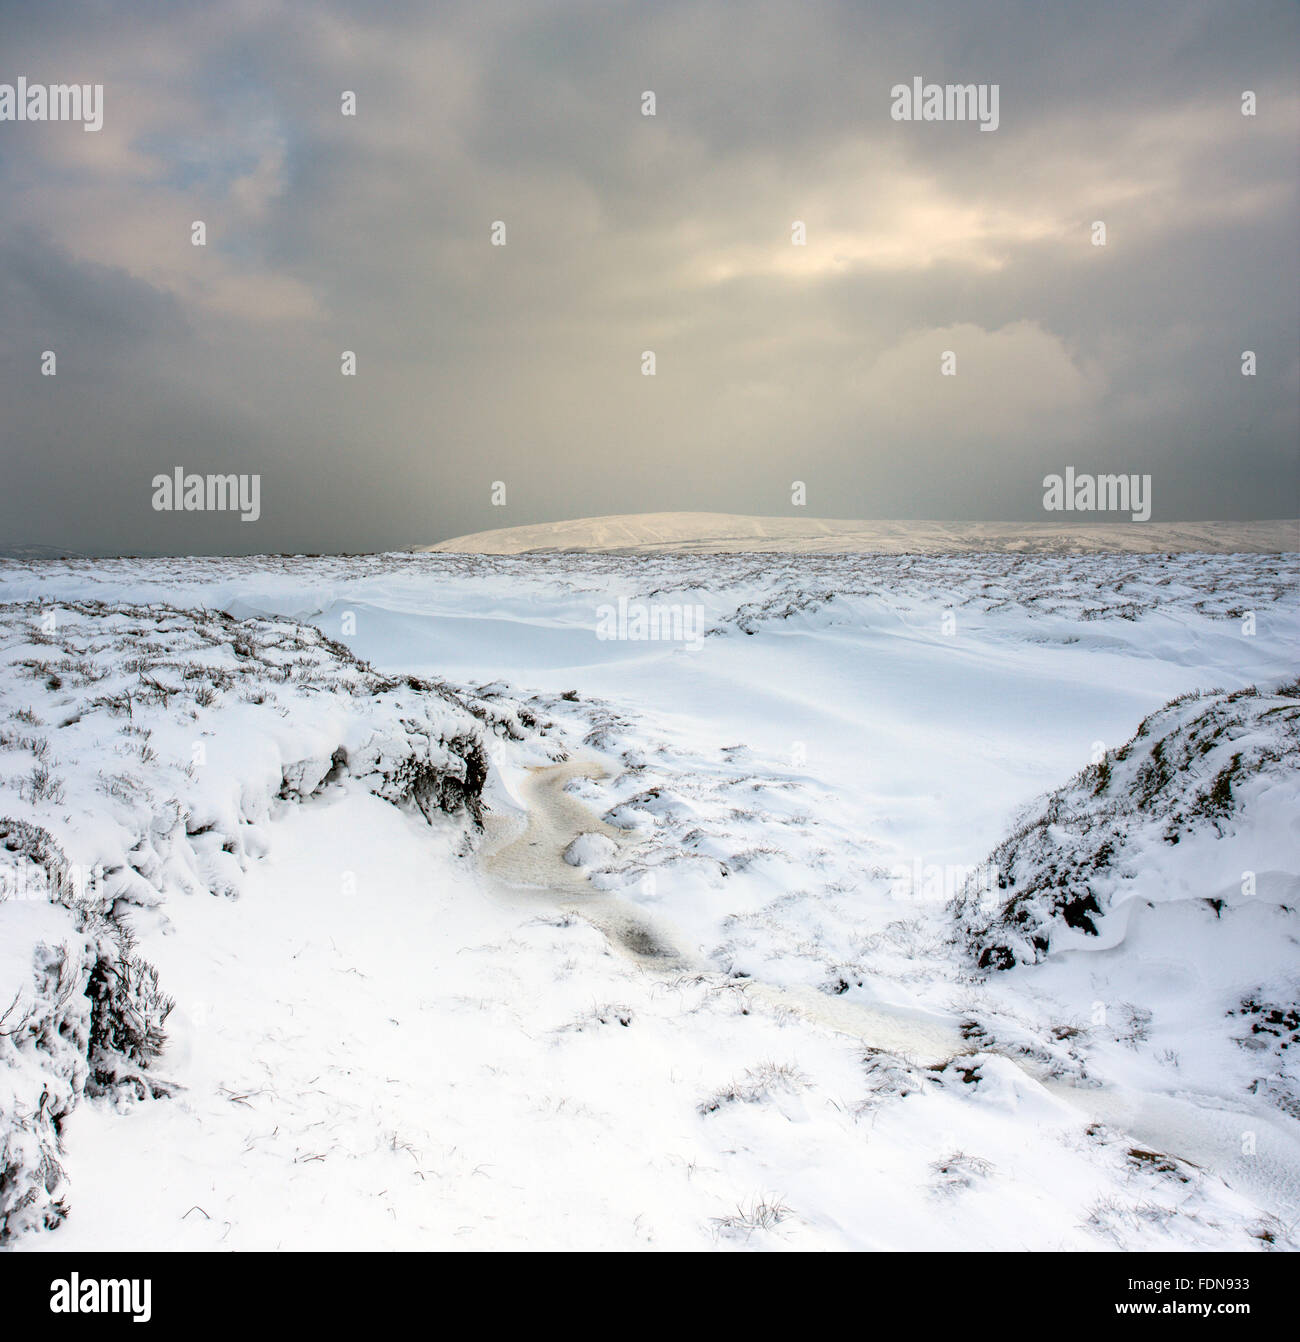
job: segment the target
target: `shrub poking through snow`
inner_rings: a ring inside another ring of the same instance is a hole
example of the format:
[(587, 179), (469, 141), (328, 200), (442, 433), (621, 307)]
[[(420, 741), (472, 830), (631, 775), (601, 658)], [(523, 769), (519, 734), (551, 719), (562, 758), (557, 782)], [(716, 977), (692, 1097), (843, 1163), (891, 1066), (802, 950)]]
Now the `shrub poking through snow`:
[[(56, 1227), (67, 1212), (67, 1190), (60, 1161), (62, 1124), (83, 1093), (125, 1099), (169, 1094), (166, 1083), (145, 1073), (165, 1043), (164, 1023), (172, 1003), (159, 989), (156, 970), (134, 952), (131, 934), (116, 911), (101, 900), (83, 898), (62, 850), (46, 829), (5, 817), (0, 820), (0, 862), (7, 890), (40, 891), (48, 897), (44, 902), (7, 900), (6, 913), (35, 915), (2, 920), (8, 933), (5, 991), (13, 994), (0, 1018), (0, 1244), (33, 1227)], [(27, 979), (15, 972), (22, 951), (29, 952)], [(34, 941), (20, 936), (25, 924), (33, 924)]]
[[(988, 858), (1000, 877), (991, 907), (985, 891), (965, 889), (953, 903), (959, 930), (980, 970), (996, 970), (1043, 960), (1067, 931), (1095, 938), (1111, 909), (1127, 898), (1163, 899), (1192, 892), (1186, 887), (1214, 869), (1234, 870), (1212, 850), (1250, 826), (1252, 862), (1274, 851), (1273, 837), (1284, 832), (1274, 820), (1296, 802), (1300, 768), (1300, 691), (1294, 681), (1269, 691), (1258, 688), (1179, 697), (1143, 721), (1130, 741), (1050, 795)], [(1180, 845), (1191, 848), (1180, 868), (1182, 884), (1167, 879)], [(1294, 874), (1295, 862), (1279, 854), (1275, 866)], [(1221, 888), (1200, 890), (1222, 908)], [(1236, 864), (1234, 887), (1245, 863)]]
[(711, 1219), (718, 1235), (737, 1236), (747, 1239), (756, 1231), (773, 1229), (794, 1215), (793, 1210), (778, 1197), (765, 1194), (756, 1196), (747, 1203), (739, 1203), (734, 1212)]
[(986, 1178), (994, 1172), (990, 1161), (956, 1150), (931, 1163), (932, 1188), (936, 1193), (947, 1194), (967, 1189), (973, 1186), (976, 1180)]
[(133, 952), (133, 938), (127, 925), (103, 919), (104, 930), (85, 991), (91, 1002), (89, 1041), (91, 1071), (86, 1088), (88, 1094), (118, 1093), (126, 1087), (139, 1099), (158, 1098), (170, 1092), (165, 1083), (143, 1075), (151, 1062), (161, 1054), (166, 1040), (164, 1025), (174, 1003), (159, 987), (157, 969)]
[(717, 1112), (726, 1105), (737, 1103), (753, 1104), (762, 1102), (778, 1094), (796, 1094), (808, 1088), (808, 1078), (793, 1064), (764, 1062), (735, 1079), (697, 1105), (698, 1112), (704, 1115)]

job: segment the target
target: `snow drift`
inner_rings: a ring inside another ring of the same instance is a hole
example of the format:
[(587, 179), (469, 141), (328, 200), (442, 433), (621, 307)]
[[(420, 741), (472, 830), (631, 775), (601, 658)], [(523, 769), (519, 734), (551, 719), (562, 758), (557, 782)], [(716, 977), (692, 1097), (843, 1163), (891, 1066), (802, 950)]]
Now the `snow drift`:
[(1256, 896), (1282, 902), (1300, 893), (1300, 869), (1294, 831), (1300, 791), (1300, 680), (1263, 692), (1254, 687), (1232, 693), (1186, 694), (1143, 721), (1132, 739), (1050, 795), (1045, 806), (992, 851), (989, 863), (1000, 873), (999, 890), (1008, 892), (991, 916), (981, 917), (982, 899), (963, 895), (958, 910), (980, 968), (1006, 969), (1019, 962), (1038, 962), (1070, 932), (1109, 942), (1107, 917), (1130, 899), (1202, 898), (1221, 906)]
[(168, 1084), (148, 1072), (162, 1045), (170, 1002), (151, 966), (134, 953), (129, 921), (131, 906), (158, 906), (171, 893), (237, 898), (245, 870), (264, 850), (263, 828), (277, 806), (304, 798), (346, 773), (382, 799), (424, 814), (458, 813), (477, 823), (486, 771), (485, 732), (520, 732), (518, 717), (483, 700), (468, 704), (439, 683), (382, 676), (314, 628), (279, 619), (236, 620), (225, 613), (78, 601), (0, 605), (0, 1134), (0, 1243), (31, 1227), (58, 1225), (67, 1211), (67, 1189), (59, 1159), (61, 1125), (83, 1094), (109, 1094), (121, 1103), (167, 1094)]
[(1099, 1040), (1168, 1064), (1184, 1077), (1219, 1093), (1245, 1090), (1294, 1117), (1300, 1117), (1300, 1067), (1291, 1046), (1300, 1043), (1300, 958), (1300, 680), (1181, 696), (1142, 721), (1133, 737), (1027, 811), (1022, 822), (989, 856), (999, 878), (992, 892), (964, 889), (953, 905), (961, 939), (980, 971), (1034, 976), (1038, 990), (1077, 1012), (1074, 1022), (1057, 1023), (1054, 1034), (1095, 1057)]

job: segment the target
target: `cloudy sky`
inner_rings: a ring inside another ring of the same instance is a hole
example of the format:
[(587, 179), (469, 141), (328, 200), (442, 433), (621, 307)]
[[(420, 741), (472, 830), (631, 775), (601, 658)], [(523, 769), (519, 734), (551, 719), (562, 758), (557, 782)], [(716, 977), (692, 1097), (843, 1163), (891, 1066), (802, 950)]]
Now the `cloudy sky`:
[[(95, 553), (339, 551), (403, 547), (486, 528), (597, 514), (684, 509), (792, 516), (791, 482), (805, 481), (810, 517), (1042, 520), (1043, 475), (1064, 469), (1151, 474), (1154, 521), (1300, 516), (1300, 286), (1297, 282), (1300, 6), (1282, 3), (1013, 4), (707, 0), (604, 3), (105, 3), (0, 6), (0, 83), (102, 83), (104, 126), (0, 121), (0, 544), (37, 542)], [(261, 517), (154, 511), (152, 478), (175, 471), (261, 475)], [(999, 85), (999, 126), (891, 119), (892, 87), (922, 80)], [(341, 351), (356, 351), (357, 376), (341, 376)], [(1242, 351), (1256, 351), (1257, 376), (1241, 376)], [(41, 376), (44, 350), (57, 352), (57, 376)], [(956, 353), (956, 377), (940, 374), (942, 352)], [(207, 247), (190, 243), (195, 219), (207, 225)]]

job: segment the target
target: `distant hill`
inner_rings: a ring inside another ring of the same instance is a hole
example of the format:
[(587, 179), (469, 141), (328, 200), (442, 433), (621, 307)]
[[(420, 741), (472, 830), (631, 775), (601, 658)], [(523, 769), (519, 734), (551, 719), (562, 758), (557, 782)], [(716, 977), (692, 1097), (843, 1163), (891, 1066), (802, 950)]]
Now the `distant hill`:
[(607, 516), (497, 529), (464, 535), (434, 545), (414, 547), (422, 551), (497, 554), (564, 551), (648, 553), (661, 552), (858, 552), (940, 554), (966, 551), (1044, 553), (1135, 552), (1283, 553), (1300, 551), (1300, 519), (1239, 522), (1133, 523), (870, 521), (792, 517), (760, 517), (720, 513), (666, 512)]
[(47, 559), (81, 558), (85, 557), (81, 553), (61, 547), (38, 544), (11, 544), (0, 541), (0, 559), (28, 560)]

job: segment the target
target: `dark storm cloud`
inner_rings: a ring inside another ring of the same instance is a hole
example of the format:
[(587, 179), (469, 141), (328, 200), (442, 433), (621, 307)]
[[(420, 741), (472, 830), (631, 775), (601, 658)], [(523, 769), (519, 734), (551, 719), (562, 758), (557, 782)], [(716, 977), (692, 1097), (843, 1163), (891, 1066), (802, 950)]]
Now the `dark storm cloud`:
[[(0, 78), (105, 84), (105, 129), (0, 122), (0, 383), (4, 396), (0, 538), (106, 551), (344, 550), (413, 544), (486, 527), (600, 513), (680, 509), (786, 514), (791, 480), (806, 481), (810, 515), (1041, 519), (1041, 476), (1064, 466), (1154, 474), (1154, 519), (1296, 515), (1300, 390), (1294, 250), (1299, 23), (1294, 5), (944, 5), (757, 3), (356, 5), (247, 3), (0, 9)], [(174, 469), (262, 474), (262, 518), (153, 512), (150, 479)], [(890, 87), (912, 79), (1000, 85), (1000, 127), (890, 120)], [(58, 378), (40, 377), (42, 350), (58, 350)], [(1258, 352), (1259, 376), (1240, 377), (1241, 350)], [(958, 377), (939, 377), (942, 350), (957, 351)], [(357, 351), (358, 377), (339, 376), (342, 350)], [(1240, 116), (1241, 90), (1258, 93), (1258, 117)], [(342, 90), (357, 91), (358, 117), (340, 116)], [(492, 481), (506, 481), (508, 508), (489, 506)], [(194, 219), (207, 222), (208, 247), (189, 245)], [(507, 222), (508, 246), (488, 245), (495, 219)], [(1107, 222), (1107, 247), (1089, 244), (1094, 219)], [(792, 221), (806, 221), (808, 246), (791, 246)], [(657, 116), (640, 115), (642, 90), (655, 90)], [(658, 356), (656, 377), (639, 373), (644, 349)]]

